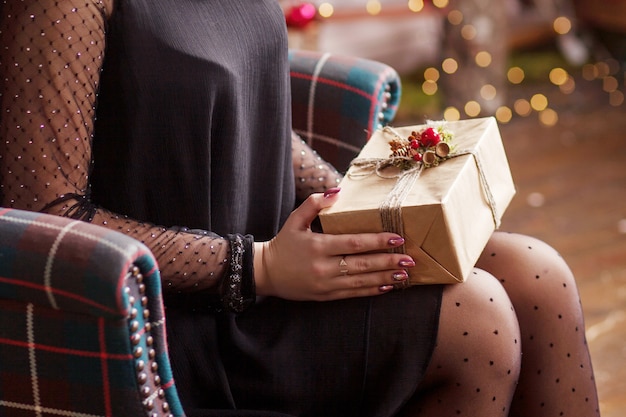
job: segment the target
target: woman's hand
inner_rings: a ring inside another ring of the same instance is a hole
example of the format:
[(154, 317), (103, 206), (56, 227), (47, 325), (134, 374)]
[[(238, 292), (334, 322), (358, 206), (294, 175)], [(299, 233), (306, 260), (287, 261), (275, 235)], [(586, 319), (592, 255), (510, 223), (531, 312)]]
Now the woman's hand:
[(271, 241), (255, 243), (255, 256), (254, 261), (257, 295), (270, 295), (292, 300), (314, 300), (321, 301), (382, 294), (389, 291), (408, 278), (406, 269), (416, 265), (408, 255), (388, 253), (385, 250), (402, 245), (404, 241), (401, 236), (391, 233), (374, 233), (331, 235), (312, 232), (310, 226), (320, 210), (335, 203), (339, 189), (332, 189), (323, 194), (319, 193), (311, 195), (303, 204), (292, 213), (279, 233)]

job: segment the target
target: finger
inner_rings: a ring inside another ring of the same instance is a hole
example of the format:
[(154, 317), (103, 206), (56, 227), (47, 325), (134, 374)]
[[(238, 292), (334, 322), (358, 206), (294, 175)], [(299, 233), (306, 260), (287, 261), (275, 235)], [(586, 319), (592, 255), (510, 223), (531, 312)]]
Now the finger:
[(299, 230), (304, 230), (308, 229), (313, 221), (322, 209), (329, 207), (336, 202), (340, 189), (336, 187), (327, 190), (325, 193), (318, 193), (312, 194), (297, 208), (293, 212), (284, 225), (289, 228), (293, 228)]
[(342, 288), (325, 294), (318, 297), (322, 301), (327, 301), (350, 298), (364, 297), (380, 295), (384, 294), (396, 288), (401, 288), (405, 286), (404, 282), (394, 282), (378, 285), (374, 283), (371, 285), (367, 285), (359, 287), (357, 284), (353, 283)]
[(374, 272), (403, 270), (407, 268), (411, 268), (415, 266), (415, 262), (410, 256), (403, 254), (379, 253), (373, 253), (375, 254), (342, 256), (343, 257), (332, 258), (333, 265), (330, 266), (335, 267), (337, 275), (356, 275)]
[(382, 232), (378, 233), (341, 234), (332, 235), (328, 234), (325, 235), (328, 240), (328, 246), (331, 255), (350, 255), (360, 253), (386, 251), (386, 250), (404, 245), (405, 241), (402, 237), (393, 233)]

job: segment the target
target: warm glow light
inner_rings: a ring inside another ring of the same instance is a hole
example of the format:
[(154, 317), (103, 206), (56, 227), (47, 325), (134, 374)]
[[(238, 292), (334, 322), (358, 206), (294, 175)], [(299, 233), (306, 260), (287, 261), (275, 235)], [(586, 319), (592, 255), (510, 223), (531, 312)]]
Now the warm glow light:
[(426, 80), (422, 85), (422, 89), (425, 94), (431, 96), (437, 93), (438, 87), (437, 83), (431, 80)]
[(455, 73), (458, 69), (458, 64), (456, 60), (452, 58), (445, 58), (442, 63), (442, 70), (448, 74), (452, 74)]
[(408, 6), (411, 11), (415, 12), (419, 12), (424, 8), (424, 4), (423, 0), (409, 0), (408, 2)]
[(556, 125), (558, 121), (558, 116), (557, 112), (551, 109), (547, 108), (539, 113), (539, 121), (545, 126), (550, 127)]
[(624, 95), (621, 91), (617, 90), (612, 92), (609, 95), (609, 104), (615, 107), (622, 105), (624, 102)]
[(430, 67), (424, 71), (424, 78), (427, 80), (434, 81), (434, 82), (438, 81), (440, 77), (440, 73), (439, 72), (436, 68)]
[(456, 10), (452, 10), (449, 12), (447, 17), (449, 22), (454, 25), (458, 25), (462, 23), (463, 21), (463, 15), (461, 11), (454, 9)]
[(563, 84), (559, 86), (560, 91), (565, 94), (570, 94), (574, 92), (576, 87), (575, 81), (573, 77), (569, 76), (568, 76), (567, 80)]
[(553, 23), (553, 27), (556, 32), (561, 35), (567, 34), (571, 30), (572, 26), (570, 19), (564, 16), (560, 16), (555, 19)]
[(564, 69), (556, 67), (558, 68), (553, 68), (550, 72), (549, 77), (550, 81), (555, 85), (559, 86), (563, 85), (567, 81), (569, 77), (567, 72)]
[(511, 121), (513, 115), (512, 111), (509, 107), (503, 106), (501, 106), (496, 110), (495, 115), (496, 119), (501, 123), (507, 123)]
[(595, 64), (595, 65), (597, 72), (597, 78), (602, 78), (608, 76), (610, 73), (610, 69), (609, 65), (605, 62), (599, 62)]
[(479, 115), (481, 110), (481, 107), (479, 103), (475, 101), (471, 100), (466, 103), (464, 107), (464, 110), (467, 115), (471, 117), (475, 117)]
[(461, 36), (466, 40), (473, 40), (475, 37), (477, 33), (476, 28), (472, 25), (467, 24), (462, 27), (461, 32)]
[(525, 76), (525, 74), (522, 68), (518, 67), (512, 67), (508, 70), (507, 75), (507, 77), (509, 81), (513, 84), (519, 84), (524, 80)]
[(475, 61), (477, 65), (484, 68), (489, 66), (492, 62), (492, 58), (490, 53), (486, 51), (481, 51), (477, 53), (475, 57)]
[(332, 4), (328, 3), (321, 3), (318, 8), (318, 12), (320, 16), (326, 18), (331, 17), (334, 13), (334, 8)]
[(369, 0), (366, 5), (366, 11), (371, 15), (377, 15), (381, 12), (382, 6), (379, 0)]
[(492, 85), (490, 84), (486, 84), (481, 87), (480, 92), (481, 97), (486, 100), (492, 100), (496, 97), (497, 93), (497, 89)]
[(532, 110), (530, 103), (527, 100), (523, 99), (519, 99), (515, 101), (514, 105), (514, 109), (517, 114), (521, 116), (527, 116), (531, 114)]
[(616, 78), (612, 76), (608, 76), (603, 78), (603, 90), (610, 93), (617, 90), (619, 88), (619, 84)]
[(444, 110), (443, 116), (445, 120), (452, 121), (456, 121), (460, 120), (460, 115), (461, 117), (459, 110), (454, 107), (449, 107)]
[(582, 68), (582, 75), (585, 80), (590, 81), (595, 79), (598, 75), (597, 69), (595, 65), (591, 64), (584, 64)]
[(613, 75), (619, 72), (621, 68), (621, 65), (619, 61), (613, 58), (608, 58), (604, 60), (606, 64), (609, 68), (609, 72), (612, 76)]
[(546, 96), (540, 93), (537, 93), (531, 97), (530, 103), (532, 108), (536, 111), (542, 111), (546, 109), (548, 105), (548, 100)]
[(440, 8), (444, 8), (448, 6), (449, 1), (447, 0), (433, 0), (432, 2), (434, 6)]

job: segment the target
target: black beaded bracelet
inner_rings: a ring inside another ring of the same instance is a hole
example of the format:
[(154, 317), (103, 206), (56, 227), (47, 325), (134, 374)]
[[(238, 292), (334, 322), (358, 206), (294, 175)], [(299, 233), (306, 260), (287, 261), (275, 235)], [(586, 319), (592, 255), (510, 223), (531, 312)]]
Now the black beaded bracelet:
[(254, 255), (254, 238), (250, 235), (244, 235), (234, 234), (228, 236), (231, 248), (229, 269), (221, 284), (220, 293), (222, 303), (226, 310), (240, 313), (255, 302), (256, 296), (254, 277), (253, 261)]

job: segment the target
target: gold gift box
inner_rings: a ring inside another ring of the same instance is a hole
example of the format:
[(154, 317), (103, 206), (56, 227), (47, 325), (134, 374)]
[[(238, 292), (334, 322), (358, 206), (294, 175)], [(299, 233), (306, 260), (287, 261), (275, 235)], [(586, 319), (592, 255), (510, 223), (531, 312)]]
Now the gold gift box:
[[(491, 235), (498, 228), (501, 217), (515, 194), (515, 188), (496, 120), (492, 117), (457, 121), (435, 122), (424, 125), (393, 128), (393, 132), (406, 138), (414, 131), (418, 132), (430, 126), (439, 125), (452, 134), (452, 157), (432, 167), (422, 169), (418, 177), (404, 187), (408, 190), (396, 208), (401, 233), (405, 240), (403, 251), (413, 257), (417, 266), (409, 269), (409, 285), (465, 282)], [(364, 174), (363, 169), (352, 165), (340, 185), (341, 192), (336, 203), (319, 214), (324, 233), (334, 234), (391, 231), (382, 217), (389, 216), (386, 208), (399, 180), (396, 176), (381, 175), (373, 170)], [(388, 159), (390, 155), (390, 132), (380, 130), (374, 133), (355, 161)], [(391, 167), (400, 175), (404, 171)]]

